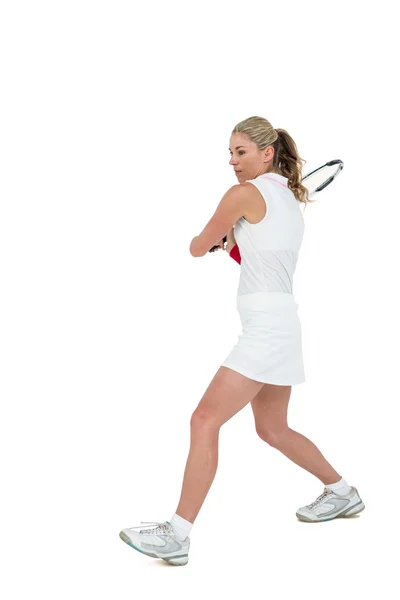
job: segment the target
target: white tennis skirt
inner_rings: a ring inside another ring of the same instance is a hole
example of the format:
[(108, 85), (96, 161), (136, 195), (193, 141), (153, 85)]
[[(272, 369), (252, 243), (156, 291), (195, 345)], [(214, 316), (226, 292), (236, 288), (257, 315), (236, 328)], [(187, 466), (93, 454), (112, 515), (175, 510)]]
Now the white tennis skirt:
[(297, 310), (298, 306), (294, 299), (293, 294), (280, 292), (260, 292), (237, 296), (237, 306), (242, 326), (242, 332), (239, 336), (236, 344), (221, 366), (228, 367), (256, 381), (278, 385), (293, 385), (303, 383), (305, 378), (302, 349), (301, 325)]

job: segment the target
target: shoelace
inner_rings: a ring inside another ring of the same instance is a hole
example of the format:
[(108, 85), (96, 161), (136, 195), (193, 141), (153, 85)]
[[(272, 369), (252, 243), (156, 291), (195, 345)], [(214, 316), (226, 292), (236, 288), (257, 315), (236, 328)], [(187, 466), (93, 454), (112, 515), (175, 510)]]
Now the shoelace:
[(151, 529), (143, 529), (139, 531), (139, 533), (148, 534), (167, 534), (171, 532), (171, 527), (168, 523), (164, 522), (165, 523), (155, 522), (149, 522), (141, 521), (142, 524), (154, 525), (158, 527)]
[(318, 497), (314, 502), (307, 506), (307, 508), (311, 509), (315, 507), (320, 504), (332, 494), (332, 492), (330, 489), (326, 488), (325, 488), (323, 493), (319, 496)]

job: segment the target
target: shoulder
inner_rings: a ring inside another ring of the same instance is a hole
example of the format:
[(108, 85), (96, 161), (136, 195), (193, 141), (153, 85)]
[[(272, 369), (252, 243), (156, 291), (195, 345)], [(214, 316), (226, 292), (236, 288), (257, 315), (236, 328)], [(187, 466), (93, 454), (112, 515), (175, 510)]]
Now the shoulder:
[(263, 195), (257, 184), (259, 183), (252, 180), (241, 184), (243, 187), (244, 200), (242, 206), (244, 219), (251, 224), (255, 224), (261, 221), (265, 217), (266, 211), (266, 203)]
[(234, 193), (239, 201), (246, 203), (250, 199), (259, 197), (260, 193), (257, 186), (257, 182), (254, 185), (252, 181), (245, 181), (232, 187), (231, 190), (235, 190)]
[[(251, 203), (256, 206), (260, 203), (260, 198), (263, 198), (263, 194), (259, 187), (259, 181), (251, 180), (252, 181), (247, 181), (240, 184), (242, 187), (242, 191), (241, 193), (245, 203), (247, 206)], [(263, 189), (263, 186), (260, 187)]]
[(248, 194), (254, 193), (255, 190), (257, 190), (258, 181), (254, 180), (248, 180), (250, 181), (246, 181), (240, 184), (239, 185), (243, 187), (244, 191), (245, 189)]
[(251, 183), (246, 181), (232, 186), (226, 193), (221, 201), (219, 208), (222, 209), (224, 208), (242, 216), (250, 209), (258, 204), (260, 200), (260, 192), (256, 186)]
[(255, 187), (250, 184), (246, 182), (241, 182), (243, 183), (236, 184), (230, 187), (224, 195), (222, 200), (224, 204), (229, 205), (241, 205), (245, 203), (248, 199), (250, 194), (252, 194)]

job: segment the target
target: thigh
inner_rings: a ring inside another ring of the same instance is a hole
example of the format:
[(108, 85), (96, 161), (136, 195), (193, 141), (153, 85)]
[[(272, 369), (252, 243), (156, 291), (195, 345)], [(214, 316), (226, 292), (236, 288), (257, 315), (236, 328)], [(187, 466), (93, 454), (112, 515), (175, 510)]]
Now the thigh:
[(262, 435), (277, 433), (287, 428), (287, 417), (288, 405), (290, 398), (292, 386), (282, 386), (269, 384), (265, 384), (251, 402), (255, 423), (255, 427), (257, 432)]
[(258, 394), (264, 383), (253, 380), (228, 367), (221, 366), (210, 383), (191, 418), (199, 418), (207, 421), (214, 426), (219, 427), (221, 426), (250, 402)]

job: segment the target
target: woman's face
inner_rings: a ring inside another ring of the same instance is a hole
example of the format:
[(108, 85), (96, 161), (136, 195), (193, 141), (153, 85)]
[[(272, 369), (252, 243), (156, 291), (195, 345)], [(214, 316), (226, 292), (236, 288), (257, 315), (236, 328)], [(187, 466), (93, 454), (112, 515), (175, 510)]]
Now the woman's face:
[(236, 133), (230, 137), (230, 146), (229, 150), (231, 157), (229, 163), (235, 171), (235, 175), (239, 183), (255, 178), (271, 169), (274, 150), (272, 146), (268, 146), (265, 150), (259, 151), (257, 146), (254, 142), (250, 141), (246, 134)]

